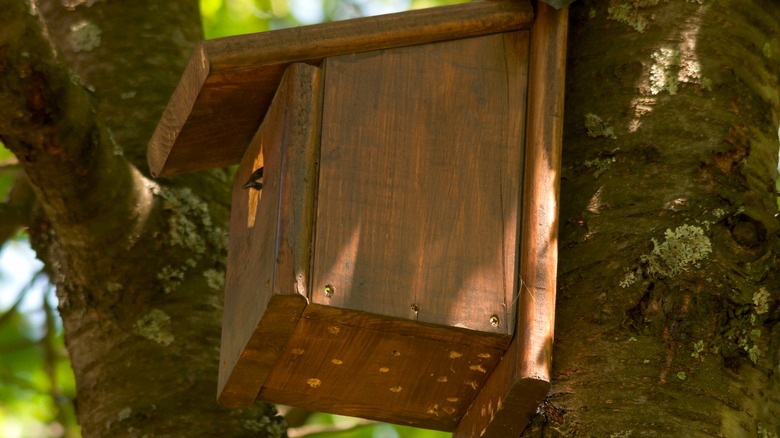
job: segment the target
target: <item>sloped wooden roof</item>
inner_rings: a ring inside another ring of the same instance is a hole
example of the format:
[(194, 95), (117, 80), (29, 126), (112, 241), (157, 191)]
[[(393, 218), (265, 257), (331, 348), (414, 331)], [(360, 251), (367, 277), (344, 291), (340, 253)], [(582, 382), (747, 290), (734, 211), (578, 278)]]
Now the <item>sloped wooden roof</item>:
[(149, 143), (148, 162), (153, 176), (167, 176), (179, 173), (226, 166), (239, 162), (250, 140), (263, 119), (287, 66), (297, 61), (318, 65), (324, 57), (420, 44), (489, 34), (531, 27), (534, 11), (529, 0), (489, 0), (386, 15), (203, 41), (197, 45)]

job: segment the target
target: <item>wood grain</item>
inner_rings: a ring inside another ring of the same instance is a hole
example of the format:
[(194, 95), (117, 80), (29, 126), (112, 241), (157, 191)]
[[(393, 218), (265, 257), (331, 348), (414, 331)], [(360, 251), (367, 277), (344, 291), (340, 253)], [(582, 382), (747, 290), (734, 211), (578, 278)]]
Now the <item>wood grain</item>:
[[(254, 401), (266, 377), (289, 340), (306, 303), (311, 243), (313, 209), (321, 102), (321, 69), (304, 64), (292, 64), (287, 70), (266, 118), (254, 137), (236, 173), (233, 191), (218, 393), (218, 402), (226, 406), (247, 406)], [(241, 188), (252, 172), (264, 165), (264, 185), (261, 191)]]
[(311, 302), (397, 317), (494, 333), (512, 334), (514, 327), (514, 295), (517, 272), (517, 239), (522, 171), (522, 145), (526, 95), (528, 31), (518, 31), (466, 39), (328, 58), (324, 63), (325, 83), (312, 290)]
[(462, 4), (254, 34), (206, 41), (198, 45), (149, 143), (148, 159), (152, 176), (162, 176), (229, 165), (239, 161), (266, 112), (286, 66), (294, 62), (319, 64), (324, 57), (450, 40), (528, 28), (533, 20), (533, 11), (529, 0), (497, 0)]
[(518, 307), (517, 332), (508, 351), (455, 431), (454, 437), (495, 437), (518, 436), (550, 388), (556, 283), (558, 212), (560, 178), (565, 67), (568, 9), (557, 10), (548, 5), (539, 2), (531, 39), (528, 122), (527, 129), (522, 241), (521, 246), (521, 276), (523, 280)]
[[(509, 336), (487, 336), (483, 333), (447, 327), (428, 325), (338, 308), (311, 304), (305, 310), (287, 348), (260, 392), (259, 399), (321, 411), (440, 430), (453, 430), (498, 361), (508, 341)], [(417, 325), (417, 332), (407, 329)]]

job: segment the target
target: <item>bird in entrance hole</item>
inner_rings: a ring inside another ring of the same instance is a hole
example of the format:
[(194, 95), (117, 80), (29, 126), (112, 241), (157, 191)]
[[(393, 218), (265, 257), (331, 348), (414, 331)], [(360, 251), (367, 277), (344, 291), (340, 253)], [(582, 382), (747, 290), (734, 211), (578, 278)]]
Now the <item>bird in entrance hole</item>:
[(249, 179), (241, 188), (247, 189), (252, 188), (256, 190), (261, 190), (263, 186), (263, 167), (260, 167), (252, 173)]

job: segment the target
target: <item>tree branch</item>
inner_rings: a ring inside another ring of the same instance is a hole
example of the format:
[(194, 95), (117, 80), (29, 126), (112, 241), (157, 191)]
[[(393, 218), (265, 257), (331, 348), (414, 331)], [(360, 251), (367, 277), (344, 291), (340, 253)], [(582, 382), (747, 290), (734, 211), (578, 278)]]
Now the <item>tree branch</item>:
[(140, 176), (115, 149), (111, 135), (97, 120), (93, 99), (52, 49), (38, 20), (23, 2), (16, 0), (0, 0), (0, 22), (6, 23), (0, 31), (1, 50), (0, 55), (0, 138), (17, 157), (29, 178), (46, 216), (56, 229), (63, 246), (73, 248), (93, 247), (94, 243), (110, 241), (121, 237), (130, 226), (108, 218), (132, 218), (137, 215), (128, 207), (139, 205), (141, 193), (133, 187), (143, 184)]

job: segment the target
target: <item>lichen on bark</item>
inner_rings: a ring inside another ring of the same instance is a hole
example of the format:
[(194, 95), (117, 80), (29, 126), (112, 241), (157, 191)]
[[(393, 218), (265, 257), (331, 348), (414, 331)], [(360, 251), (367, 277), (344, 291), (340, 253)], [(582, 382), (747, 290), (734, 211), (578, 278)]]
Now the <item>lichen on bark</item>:
[(683, 225), (672, 230), (668, 228), (665, 233), (665, 239), (661, 244), (653, 237), (653, 250), (648, 254), (641, 256), (641, 261), (647, 264), (647, 273), (654, 276), (665, 277), (670, 277), (678, 275), (686, 271), (692, 266), (709, 255), (712, 251), (710, 240), (704, 233), (702, 228), (691, 225)]

